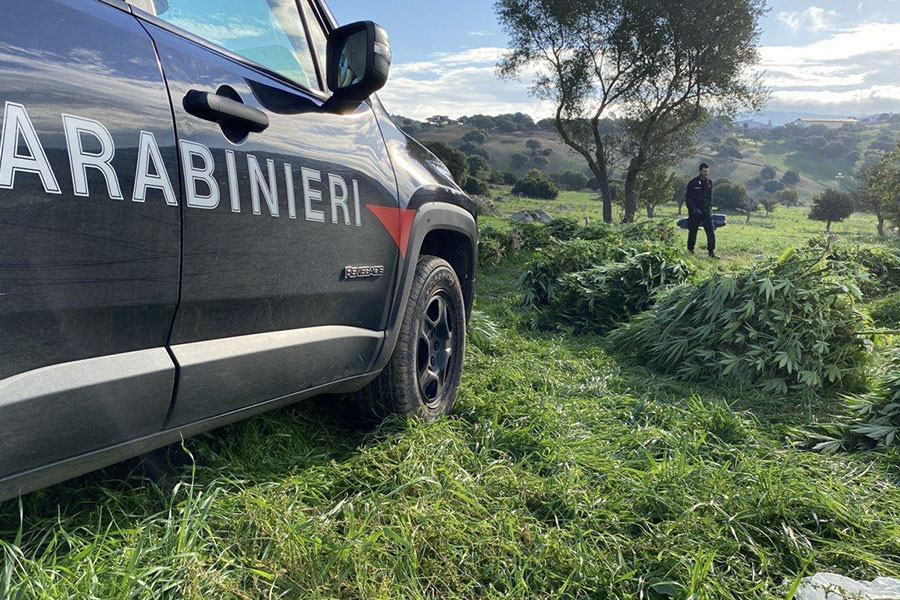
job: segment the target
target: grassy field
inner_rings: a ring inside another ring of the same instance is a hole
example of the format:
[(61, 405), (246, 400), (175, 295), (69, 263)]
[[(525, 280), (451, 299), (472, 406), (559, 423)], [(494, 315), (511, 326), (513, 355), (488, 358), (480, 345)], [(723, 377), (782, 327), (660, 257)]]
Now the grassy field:
[[(202, 436), (173, 454), (183, 460), (180, 468), (153, 458), (124, 464), (0, 505), (0, 599), (224, 598), (787, 598), (801, 576), (829, 570), (857, 578), (900, 575), (900, 452), (821, 455), (796, 444), (804, 430), (842, 410), (839, 398), (804, 401), (683, 384), (622, 360), (599, 338), (536, 333), (526, 329), (516, 282), (525, 257), (519, 255), (480, 272), (475, 330), (455, 416), (431, 425), (398, 418), (373, 431), (360, 431), (343, 424), (333, 398), (311, 401)], [(736, 219), (720, 233), (722, 262), (692, 259), (710, 269), (728, 269), (821, 232), (823, 225), (806, 219), (802, 209), (781, 209), (770, 218)], [(545, 207), (552, 214), (599, 219), (599, 203), (590, 195), (572, 193)], [(834, 228), (842, 236), (873, 243), (873, 219), (860, 215)], [(503, 215), (542, 204), (507, 198), (497, 204)], [(662, 218), (674, 218), (674, 210), (662, 210)]]

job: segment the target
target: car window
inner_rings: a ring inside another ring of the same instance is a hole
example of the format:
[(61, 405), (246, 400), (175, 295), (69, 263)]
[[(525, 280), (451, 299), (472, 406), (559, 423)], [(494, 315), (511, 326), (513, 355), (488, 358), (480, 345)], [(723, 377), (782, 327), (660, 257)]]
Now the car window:
[(327, 72), (327, 36), (317, 16), (315, 11), (311, 6), (308, 0), (301, 0), (300, 4), (303, 10), (313, 44), (318, 58), (320, 68), (324, 77)]
[(321, 90), (316, 73), (306, 34), (295, 0), (143, 0), (140, 5), (150, 7), (149, 12), (166, 21), (189, 32), (212, 42), (238, 55), (253, 61), (310, 89)]

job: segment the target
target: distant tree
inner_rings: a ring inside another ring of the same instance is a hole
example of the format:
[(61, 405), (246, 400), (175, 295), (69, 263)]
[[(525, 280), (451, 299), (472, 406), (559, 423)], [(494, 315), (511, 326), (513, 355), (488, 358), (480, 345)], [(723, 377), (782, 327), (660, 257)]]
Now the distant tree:
[(512, 190), (513, 194), (523, 196), (534, 198), (551, 200), (556, 198), (559, 194), (559, 189), (548, 179), (535, 169), (532, 169), (526, 176), (515, 184)]
[[(765, 95), (758, 79), (750, 74), (758, 62), (759, 20), (765, 9), (764, 0), (731, 0), (714, 4), (703, 0), (682, 0), (676, 3), (665, 0), (494, 0), (499, 21), (508, 34), (510, 49), (499, 66), (503, 77), (513, 77), (536, 67), (543, 75), (535, 79), (534, 94), (553, 104), (556, 129), (565, 144), (585, 159), (601, 187), (604, 221), (612, 222), (611, 171), (623, 148), (627, 150), (625, 221), (632, 220), (637, 210), (635, 185), (643, 168), (674, 162), (686, 153), (670, 140), (691, 131), (714, 110), (728, 115), (759, 106)], [(611, 111), (623, 116), (626, 125), (618, 128), (609, 122)], [(620, 146), (624, 135), (630, 143)]]
[(529, 160), (528, 156), (518, 153), (514, 153), (511, 157), (510, 161), (511, 165), (514, 169), (519, 169), (523, 167), (527, 164)]
[(763, 209), (764, 209), (767, 217), (775, 210), (779, 203), (777, 197), (769, 195), (766, 195), (761, 198), (759, 202)]
[(889, 140), (876, 140), (871, 142), (869, 146), (870, 149), (884, 152), (888, 152), (892, 150), (895, 146), (893, 142)]
[(583, 189), (588, 185), (588, 178), (583, 174), (571, 171), (568, 171), (558, 177), (560, 187), (566, 190), (575, 191)]
[(518, 125), (513, 121), (509, 119), (501, 119), (496, 125), (499, 130), (504, 133), (510, 133), (518, 131)]
[(491, 170), (490, 165), (486, 159), (477, 155), (473, 155), (468, 157), (467, 161), (468, 171), (471, 176), (478, 177), (483, 172), (488, 172)]
[(777, 173), (775, 168), (771, 166), (764, 166), (760, 172), (760, 176), (763, 181), (767, 181), (775, 179)]
[(444, 163), (458, 185), (464, 186), (468, 175), (468, 169), (467, 156), (460, 150), (448, 144), (438, 141), (427, 141), (422, 144)]
[(436, 116), (428, 117), (426, 120), (428, 123), (438, 128), (443, 128), (448, 125), (452, 122), (450, 118), (446, 116), (438, 115), (434, 115)]
[(799, 195), (796, 190), (786, 189), (775, 194), (775, 197), (779, 203), (787, 207), (792, 207), (800, 205), (799, 199)]
[(714, 203), (720, 210), (744, 212), (745, 208), (750, 205), (752, 199), (743, 185), (732, 183), (724, 180), (716, 183), (714, 187)]
[(471, 155), (483, 157), (486, 161), (490, 161), (490, 156), (488, 152), (483, 148), (477, 147), (469, 153)]
[(553, 148), (546, 148), (541, 151), (541, 155), (547, 157), (548, 157), (552, 155), (556, 153), (555, 152)]
[(765, 192), (769, 194), (773, 194), (783, 190), (785, 187), (783, 183), (777, 180), (773, 179), (765, 182), (764, 187)]
[(845, 155), (847, 149), (845, 145), (838, 141), (831, 141), (822, 148), (820, 149), (820, 153), (827, 158), (835, 159)]
[(543, 156), (535, 156), (532, 160), (533, 164), (534, 164), (539, 168), (544, 168), (549, 164), (549, 160)]
[(813, 220), (822, 221), (826, 222), (826, 232), (830, 233), (830, 227), (833, 222), (841, 222), (853, 214), (855, 206), (853, 198), (849, 194), (830, 188), (815, 197), (808, 217)]
[(665, 168), (656, 168), (644, 170), (640, 177), (639, 186), (639, 195), (640, 203), (644, 206), (648, 218), (653, 218), (657, 207), (670, 201), (673, 197), (676, 178), (675, 174), (668, 171)]
[(531, 151), (532, 155), (535, 155), (540, 148), (541, 150), (542, 144), (539, 140), (533, 139), (529, 139), (526, 143), (526, 147)]
[(808, 147), (812, 150), (820, 150), (827, 145), (828, 141), (825, 137), (821, 135), (813, 136), (807, 138), (807, 143)]
[(467, 154), (472, 154), (480, 148), (473, 143), (469, 142), (465, 142), (459, 145), (460, 150)]
[(793, 170), (787, 170), (783, 175), (781, 179), (782, 183), (786, 185), (792, 186), (797, 185), (800, 181), (800, 176), (798, 172)]
[(496, 126), (494, 117), (485, 115), (478, 114), (466, 118), (467, 124), (471, 125), (481, 130), (487, 130), (492, 129)]
[(487, 140), (487, 135), (481, 130), (476, 129), (469, 132), (463, 136), (462, 140), (468, 142), (475, 144), (484, 144)]
[(896, 226), (900, 226), (900, 146), (864, 168), (857, 175), (862, 184), (859, 194), (862, 200), (875, 215), (877, 219), (877, 229), (879, 236), (885, 236), (885, 219), (889, 220)]
[(530, 131), (536, 128), (533, 118), (529, 115), (519, 112), (508, 116), (511, 120), (517, 124), (519, 130), (524, 131)]
[(505, 185), (509, 185), (513, 186), (518, 182), (519, 178), (513, 173), (507, 172), (503, 172), (503, 182)]

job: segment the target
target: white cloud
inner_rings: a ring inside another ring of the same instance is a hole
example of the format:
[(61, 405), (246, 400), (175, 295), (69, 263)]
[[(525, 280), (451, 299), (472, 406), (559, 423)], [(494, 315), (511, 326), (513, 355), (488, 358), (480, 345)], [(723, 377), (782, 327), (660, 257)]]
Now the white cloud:
[(800, 29), (821, 30), (832, 28), (833, 23), (833, 19), (838, 16), (836, 10), (827, 10), (816, 6), (812, 6), (803, 11), (793, 12), (783, 12), (779, 13), (778, 18), (788, 26), (792, 31), (799, 31)]
[(472, 31), (467, 33), (469, 36), (478, 37), (493, 37), (494, 33), (487, 31)]
[(843, 91), (817, 90), (783, 90), (774, 92), (772, 99), (767, 109), (780, 111), (785, 110), (793, 111), (802, 110), (812, 112), (845, 116), (855, 116), (885, 112), (897, 112), (897, 108), (900, 103), (900, 85), (880, 85), (868, 88)]
[[(768, 109), (853, 115), (900, 110), (900, 77), (895, 66), (900, 63), (900, 23), (868, 23), (829, 33), (824, 39), (805, 45), (765, 46), (761, 48), (761, 67), (765, 84), (774, 91)], [(436, 54), (425, 60), (395, 65), (392, 69), (392, 76), (382, 96), (391, 111), (420, 119), (437, 114), (455, 117), (479, 113), (492, 114), (523, 112), (540, 119), (552, 114), (552, 107), (530, 96), (528, 92), (535, 73), (524, 74), (521, 80), (508, 81), (497, 79), (496, 64), (506, 52), (505, 48), (486, 46), (450, 53)]]
[(551, 115), (551, 108), (528, 94), (529, 83), (498, 80), (494, 66), (466, 66), (450, 70), (432, 79), (413, 79), (406, 77), (393, 77), (379, 95), (391, 113), (399, 114), (421, 120), (438, 114), (456, 118), (464, 115), (483, 114), (499, 114), (521, 112), (531, 115), (535, 120)]
[(417, 73), (443, 74), (462, 66), (485, 65), (495, 65), (503, 56), (507, 49), (498, 47), (480, 47), (453, 53), (440, 53), (433, 55), (431, 60), (406, 63), (392, 66), (392, 74), (405, 75)]

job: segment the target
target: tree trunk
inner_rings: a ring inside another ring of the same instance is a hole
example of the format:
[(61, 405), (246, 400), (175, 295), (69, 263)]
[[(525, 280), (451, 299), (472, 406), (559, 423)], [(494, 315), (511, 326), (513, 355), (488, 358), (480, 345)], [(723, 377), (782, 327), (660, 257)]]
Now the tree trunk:
[(830, 233), (830, 231), (831, 221), (829, 220), (828, 219), (826, 229), (826, 233)]
[(625, 183), (625, 199), (624, 204), (625, 212), (623, 220), (624, 223), (630, 223), (634, 222), (637, 206), (636, 192), (637, 180), (639, 169), (633, 160), (627, 172)]
[(751, 213), (749, 212), (747, 212), (746, 217), (746, 223), (748, 223), (749, 224), (751, 216)]
[(682, 214), (682, 209), (684, 205), (684, 199), (680, 199), (678, 202), (678, 213), (677, 213), (680, 217)]
[(655, 206), (649, 203), (645, 205), (648, 219), (653, 219), (655, 210)]
[(880, 214), (876, 214), (878, 220), (877, 229), (879, 237), (885, 237), (884, 222), (884, 216)]
[(613, 202), (611, 189), (609, 183), (608, 173), (605, 165), (598, 165), (598, 168), (592, 170), (600, 185), (603, 207), (603, 221), (608, 224), (611, 224), (613, 220), (612, 213), (612, 206)]

